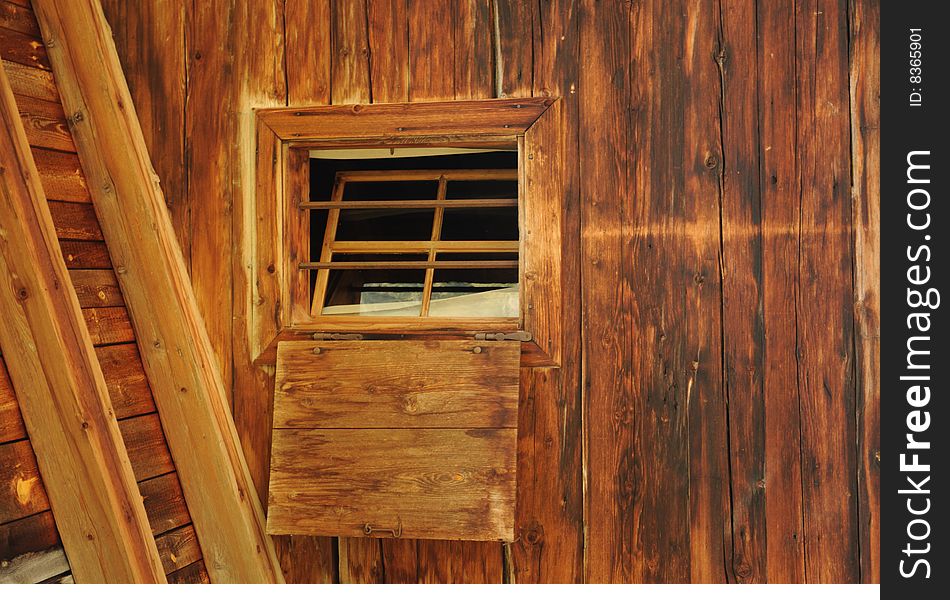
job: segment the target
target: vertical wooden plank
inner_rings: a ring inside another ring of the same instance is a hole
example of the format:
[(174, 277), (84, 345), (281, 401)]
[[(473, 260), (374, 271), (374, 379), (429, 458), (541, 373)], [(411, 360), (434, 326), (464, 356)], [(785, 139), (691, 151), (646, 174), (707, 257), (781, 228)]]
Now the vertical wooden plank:
[(383, 558), (379, 540), (374, 538), (341, 538), (339, 548), (339, 583), (357, 584), (374, 583), (384, 583)]
[(759, 43), (758, 93), (760, 114), (762, 266), (763, 276), (764, 370), (763, 377), (765, 405), (765, 516), (767, 547), (767, 578), (770, 583), (804, 583), (804, 551), (800, 417), (797, 354), (798, 325), (796, 317), (799, 298), (796, 282), (800, 234), (799, 209), (800, 171), (795, 110), (798, 85), (795, 52), (795, 7), (787, 3), (758, 3)]
[(369, 63), (369, 43), (365, 0), (331, 0), (331, 38), (332, 44), (331, 67), (331, 104), (350, 104), (367, 103), (372, 102)]
[(880, 170), (880, 65), (880, 3), (867, 0), (854, 0), (850, 3), (851, 77), (851, 116), (852, 218), (854, 230), (855, 340), (856, 357), (857, 411), (858, 515), (861, 579), (862, 583), (879, 583), (881, 570), (880, 543), (880, 308), (879, 286), (880, 266), (880, 194), (878, 174)]
[(419, 574), (418, 541), (411, 539), (395, 539), (393, 540), (382, 540), (382, 546), (385, 583), (413, 584), (418, 582)]
[[(456, 99), (466, 99), (489, 98), (494, 96), (493, 77), (494, 55), (494, 47), (492, 43), (493, 27), (491, 0), (460, 0), (454, 4), (455, 14), (453, 21), (455, 29), (454, 60), (454, 83)], [(525, 45), (525, 40), (520, 41)]]
[(418, 583), (433, 583), (498, 584), (502, 583), (502, 545), (492, 542), (469, 542), (433, 540), (418, 540), (419, 562)]
[(410, 101), (426, 101), (447, 100), (455, 98), (454, 73), (455, 36), (454, 21), (454, 3), (444, 2), (432, 2), (424, 0), (409, 0), (408, 7), (409, 49), (409, 93)]
[(526, 97), (531, 95), (533, 84), (532, 44), (528, 43), (532, 39), (535, 22), (535, 3), (521, 0), (493, 0), (493, 21), (495, 36), (494, 44), (495, 56), (495, 73), (494, 80), (496, 97)]
[(288, 583), (305, 584), (330, 584), (340, 581), (337, 572), (337, 558), (334, 553), (337, 547), (332, 538), (324, 538), (308, 536), (273, 536), (274, 543), (285, 579)]
[(578, 143), (578, 81), (580, 45), (578, 27), (579, 3), (572, 0), (559, 0), (541, 4), (537, 25), (534, 29), (534, 94), (560, 98), (555, 129), (563, 138), (561, 152), (542, 171), (551, 170), (550, 176), (559, 179), (563, 205), (560, 256), (562, 282), (561, 365), (559, 369), (522, 369), (519, 413), (517, 533), (521, 538), (510, 546), (509, 574), (513, 583), (571, 583), (583, 581), (583, 527), (582, 414), (580, 379), (580, 326), (581, 292), (579, 268), (580, 194)]
[(303, 106), (328, 104), (330, 99), (331, 81), (331, 54), (329, 50), (331, 43), (330, 12), (331, 0), (286, 0), (284, 6), (284, 19), (286, 42), (286, 59), (287, 101), (289, 105)]
[[(720, 24), (718, 58), (721, 81), (721, 154), (722, 166), (717, 169), (718, 156), (710, 155), (709, 169), (721, 171), (722, 257), (723, 384), (729, 408), (730, 454), (730, 481), (732, 493), (732, 556), (725, 557), (726, 564), (707, 547), (693, 556), (693, 582), (716, 580), (724, 571), (738, 582), (761, 583), (766, 582), (765, 461), (764, 337), (761, 244), (760, 151), (758, 133), (759, 102), (770, 99), (757, 97), (757, 37), (756, 4), (751, 1), (722, 0), (719, 8)], [(703, 574), (697, 573), (698, 562), (704, 565)]]
[[(629, 292), (623, 281), (624, 252), (622, 215), (631, 186), (620, 183), (626, 181), (629, 143), (625, 110), (629, 90), (628, 69), (630, 58), (629, 30), (630, 5), (624, 4), (622, 10), (589, 0), (580, 3), (579, 23), (583, 65), (579, 74), (579, 89), (584, 91), (579, 100), (579, 148), (598, 147), (598, 152), (580, 152), (582, 336), (582, 386), (584, 402), (586, 484), (585, 503), (585, 581), (595, 583), (638, 581), (636, 576), (641, 494), (645, 486), (638, 478), (643, 469), (633, 448), (636, 439), (635, 400), (623, 384), (630, 376), (630, 345)], [(640, 276), (648, 274), (649, 265), (642, 266)]]
[(224, 75), (234, 72), (234, 0), (216, 0), (212, 2), (189, 2), (186, 9), (188, 54), (187, 61), (187, 92), (185, 101), (186, 203), (190, 210), (192, 222), (200, 228), (200, 235), (193, 236), (186, 264), (190, 264), (191, 281), (224, 381), (230, 382), (232, 369), (231, 348), (231, 250), (232, 171), (231, 142), (234, 138), (233, 95), (228, 85), (232, 79)]
[(409, 98), (409, 39), (407, 5), (409, 0), (367, 0), (368, 37), (370, 48), (370, 79), (372, 83), (372, 96), (374, 102), (407, 102)]
[(810, 583), (850, 583), (859, 581), (856, 478), (854, 358), (850, 174), (847, 3), (840, 1), (809, 0), (798, 4), (796, 19), (798, 80), (807, 83), (798, 90), (798, 147), (801, 158), (801, 240), (798, 285), (800, 297), (797, 313), (799, 328), (798, 344), (801, 415), (806, 581)]
[(103, 0), (103, 9), (112, 29), (123, 70), (126, 75), (142, 128), (172, 219), (173, 225), (184, 254), (189, 257), (192, 233), (191, 212), (185, 192), (185, 91), (186, 69), (185, 26), (185, 3), (180, 0), (153, 0), (146, 2), (129, 3), (121, 0)]
[[(279, 228), (281, 189), (258, 188), (258, 181), (282, 182), (281, 177), (258, 179), (256, 174), (265, 169), (280, 173), (283, 167), (279, 141), (271, 130), (258, 122), (253, 111), (257, 108), (286, 105), (286, 81), (284, 67), (283, 3), (278, 0), (251, 3), (243, 2), (236, 6), (237, 39), (242, 40), (235, 49), (234, 68), (239, 75), (225, 93), (231, 94), (234, 108), (237, 112), (236, 126), (231, 132), (234, 137), (226, 142), (236, 170), (231, 188), (235, 201), (231, 223), (232, 236), (236, 243), (231, 254), (234, 316), (232, 333), (234, 357), (233, 387), (235, 424), (241, 437), (251, 474), (262, 502), (266, 503), (267, 473), (269, 462), (271, 407), (274, 388), (272, 374), (255, 366), (253, 362), (265, 344), (276, 335), (280, 327), (278, 258), (284, 250), (280, 240), (272, 233)], [(262, 203), (269, 210), (257, 212), (257, 197), (273, 199)]]

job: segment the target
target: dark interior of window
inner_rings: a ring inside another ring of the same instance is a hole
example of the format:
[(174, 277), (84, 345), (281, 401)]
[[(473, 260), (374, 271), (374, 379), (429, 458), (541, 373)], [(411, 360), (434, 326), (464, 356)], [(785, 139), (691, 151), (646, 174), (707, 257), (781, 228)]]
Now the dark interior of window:
[(483, 151), (472, 153), (396, 158), (353, 159), (319, 158), (311, 160), (311, 202), (354, 203), (354, 208), (310, 210), (310, 262), (320, 266), (309, 271), (314, 314), (337, 315), (432, 317), (518, 317), (518, 192), (516, 151)]

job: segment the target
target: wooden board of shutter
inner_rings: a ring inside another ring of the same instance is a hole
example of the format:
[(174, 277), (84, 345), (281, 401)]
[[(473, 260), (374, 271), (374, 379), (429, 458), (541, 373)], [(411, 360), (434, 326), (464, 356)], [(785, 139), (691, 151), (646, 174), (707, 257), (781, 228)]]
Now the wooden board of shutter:
[(438, 340), (374, 340), (370, 341), (283, 342), (278, 345), (277, 372), (274, 413), (274, 428), (403, 428), (407, 427), (512, 428), (517, 426), (520, 342), (485, 342)]
[(335, 429), (291, 430), (274, 430), (268, 522), (269, 534), (338, 535), (348, 537), (374, 536), (425, 539), (487, 540), (513, 540), (516, 469), (516, 429)]
[(418, 340), (290, 341), (278, 344), (268, 527), (271, 534), (335, 535), (351, 537), (395, 535), (417, 539), (490, 540), (513, 539), (520, 342)]

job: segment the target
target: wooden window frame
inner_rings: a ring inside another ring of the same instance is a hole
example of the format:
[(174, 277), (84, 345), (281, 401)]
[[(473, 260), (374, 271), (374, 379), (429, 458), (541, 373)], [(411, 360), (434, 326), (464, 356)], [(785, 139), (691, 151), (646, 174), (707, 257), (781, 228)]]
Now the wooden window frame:
[[(277, 341), (307, 338), (314, 333), (368, 333), (379, 337), (417, 335), (447, 339), (469, 336), (481, 332), (530, 332), (532, 339), (522, 344), (523, 366), (559, 366), (561, 361), (562, 253), (562, 218), (564, 197), (560, 162), (564, 140), (560, 101), (551, 97), (443, 102), (329, 106), (302, 108), (263, 109), (256, 111), (256, 160), (253, 208), (245, 219), (253, 219), (252, 235), (244, 239), (252, 292), (249, 296), (248, 326), (251, 332), (252, 354), (259, 362), (274, 364)], [(309, 150), (335, 148), (456, 146), (518, 149), (520, 318), (387, 317), (311, 315), (309, 273), (298, 266), (309, 259), (309, 222), (299, 217), (301, 203), (309, 202)]]

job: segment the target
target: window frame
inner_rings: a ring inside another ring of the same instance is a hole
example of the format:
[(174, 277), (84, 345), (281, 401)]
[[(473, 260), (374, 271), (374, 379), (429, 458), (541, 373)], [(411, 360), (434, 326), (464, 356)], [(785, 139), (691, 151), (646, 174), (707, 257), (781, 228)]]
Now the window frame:
[[(444, 339), (468, 336), (481, 332), (531, 332), (532, 340), (522, 344), (522, 361), (525, 366), (559, 366), (561, 359), (562, 267), (561, 263), (564, 198), (560, 161), (564, 140), (560, 101), (553, 97), (442, 102), (331, 106), (256, 110), (255, 195), (244, 223), (252, 224), (253, 240), (245, 240), (251, 286), (249, 318), (253, 356), (267, 360), (278, 340), (306, 338), (314, 333), (365, 333), (381, 336), (423, 335)], [(311, 149), (454, 145), (518, 148), (519, 244), (519, 318), (379, 317), (310, 314), (309, 272), (297, 267), (309, 259), (309, 219), (299, 218), (300, 203), (309, 201)]]

